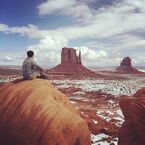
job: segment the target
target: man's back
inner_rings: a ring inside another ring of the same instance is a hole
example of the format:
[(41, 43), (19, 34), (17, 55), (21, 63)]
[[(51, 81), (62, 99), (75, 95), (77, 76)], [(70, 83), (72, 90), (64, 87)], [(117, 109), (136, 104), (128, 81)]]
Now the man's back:
[(36, 63), (33, 58), (34, 56), (34, 52), (30, 50), (30, 51), (27, 52), (27, 57), (24, 61), (22, 67), (22, 74), (24, 79), (27, 80), (37, 78), (42, 78), (42, 77), (44, 78), (45, 76), (45, 78), (48, 77), (43, 74), (44, 73), (44, 69), (42, 68), (37, 64)]
[(25, 80), (26, 79), (32, 79), (36, 77), (37, 75), (36, 71), (35, 70), (35, 66), (36, 64), (32, 57), (29, 57), (25, 59), (22, 66), (22, 74)]

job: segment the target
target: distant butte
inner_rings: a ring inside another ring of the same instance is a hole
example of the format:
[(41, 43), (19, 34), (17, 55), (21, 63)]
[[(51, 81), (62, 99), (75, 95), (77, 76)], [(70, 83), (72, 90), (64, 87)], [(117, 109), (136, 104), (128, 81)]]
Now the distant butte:
[(116, 71), (120, 73), (126, 73), (130, 74), (143, 73), (137, 70), (137, 69), (132, 66), (131, 59), (128, 57), (126, 57), (124, 58), (123, 59), (121, 62), (120, 66), (116, 68)]
[(68, 64), (77, 65), (77, 64), (81, 65), (82, 64), (81, 59), (81, 52), (79, 52), (79, 56), (77, 56), (76, 51), (74, 48), (68, 48), (64, 47), (66, 48), (62, 48), (61, 55), (61, 64)]
[(91, 77), (96, 77), (97, 75), (92, 71), (86, 68), (82, 63), (81, 56), (81, 52), (79, 52), (79, 56), (78, 54), (77, 56), (76, 49), (72, 48), (68, 48), (64, 47), (63, 49), (62, 47), (61, 56), (61, 63), (55, 67), (49, 70), (48, 69), (48, 73), (58, 74), (63, 75), (81, 75)]

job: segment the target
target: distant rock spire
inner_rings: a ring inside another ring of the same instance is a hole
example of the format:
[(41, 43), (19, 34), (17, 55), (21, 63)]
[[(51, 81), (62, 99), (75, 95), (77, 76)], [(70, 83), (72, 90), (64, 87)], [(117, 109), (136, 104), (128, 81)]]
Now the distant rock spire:
[(81, 64), (82, 64), (81, 57), (81, 51), (79, 51), (79, 56), (78, 63)]

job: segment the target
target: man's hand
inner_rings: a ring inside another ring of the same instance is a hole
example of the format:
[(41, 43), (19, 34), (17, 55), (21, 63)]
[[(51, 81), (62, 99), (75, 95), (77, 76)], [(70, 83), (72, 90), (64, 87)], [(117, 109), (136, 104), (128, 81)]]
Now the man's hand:
[(46, 74), (46, 70), (42, 69), (44, 70), (40, 71), (40, 75), (45, 75)]

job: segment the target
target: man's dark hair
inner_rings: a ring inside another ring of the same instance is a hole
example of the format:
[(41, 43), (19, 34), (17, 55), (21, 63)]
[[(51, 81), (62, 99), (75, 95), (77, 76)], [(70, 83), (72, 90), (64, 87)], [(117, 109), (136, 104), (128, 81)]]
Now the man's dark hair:
[(27, 52), (27, 56), (29, 57), (33, 57), (34, 53), (34, 52), (30, 50), (30, 51)]

